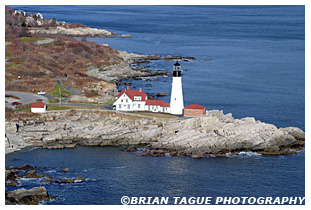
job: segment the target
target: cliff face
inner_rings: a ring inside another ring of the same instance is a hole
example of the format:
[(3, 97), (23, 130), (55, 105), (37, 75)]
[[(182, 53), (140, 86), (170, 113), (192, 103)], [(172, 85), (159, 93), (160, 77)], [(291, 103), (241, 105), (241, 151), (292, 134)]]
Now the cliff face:
[[(301, 129), (292, 127), (278, 129), (276, 126), (257, 121), (253, 118), (234, 119), (230, 113), (225, 115), (220, 111), (214, 110), (209, 112), (209, 116), (203, 116), (194, 118), (173, 120), (163, 119), (150, 119), (121, 114), (116, 114), (112, 112), (88, 112), (74, 111), (42, 114), (41, 121), (29, 121), (21, 125), (21, 131), (18, 135), (19, 138), (25, 141), (27, 145), (40, 146), (51, 149), (58, 148), (75, 147), (76, 145), (97, 146), (120, 145), (132, 145), (145, 144), (150, 151), (157, 150), (162, 154), (169, 153), (176, 155), (190, 155), (194, 156), (211, 155), (224, 155), (231, 152), (233, 153), (241, 151), (252, 151), (264, 154), (280, 154), (285, 153), (289, 149), (301, 149), (304, 144), (305, 135)], [(7, 125), (6, 133), (9, 139), (12, 132), (14, 134), (15, 124)]]

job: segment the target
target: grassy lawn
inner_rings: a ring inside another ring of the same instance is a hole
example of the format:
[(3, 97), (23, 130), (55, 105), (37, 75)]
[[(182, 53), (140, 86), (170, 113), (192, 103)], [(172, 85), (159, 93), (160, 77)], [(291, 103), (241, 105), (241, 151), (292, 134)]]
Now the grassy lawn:
[(23, 107), (25, 108), (18, 109), (15, 111), (20, 111), (29, 110), (32, 108), (28, 107)]
[(5, 52), (5, 58), (11, 57), (11, 52)]
[(20, 39), (21, 41), (32, 42), (40, 40), (45, 40), (45, 38), (41, 37), (37, 38), (33, 37), (21, 37)]
[(54, 91), (51, 93), (48, 94), (52, 95), (56, 97), (59, 97), (59, 94), (64, 95), (67, 97), (71, 95), (70, 92), (66, 91), (65, 89), (61, 87), (60, 87), (56, 82), (54, 86)]
[(12, 62), (5, 64), (5, 68), (7, 68), (20, 64), (22, 64), (26, 61), (20, 61), (22, 62), (19, 62), (15, 63), (17, 62)]
[(48, 99), (50, 103), (56, 103), (60, 101), (58, 99), (50, 98)]
[(178, 117), (173, 115), (161, 113), (144, 112), (133, 112), (133, 113), (141, 115), (154, 117), (161, 118), (178, 118)]
[(47, 111), (56, 110), (61, 110), (76, 109), (100, 109), (96, 107), (78, 106), (62, 105), (63, 106), (58, 105), (48, 104), (47, 107)]

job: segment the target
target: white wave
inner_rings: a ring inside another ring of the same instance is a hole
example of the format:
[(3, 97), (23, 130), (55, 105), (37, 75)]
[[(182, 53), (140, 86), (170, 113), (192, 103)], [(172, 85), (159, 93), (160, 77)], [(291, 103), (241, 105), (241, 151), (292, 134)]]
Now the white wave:
[(49, 170), (44, 173), (55, 173), (57, 171), (54, 169), (50, 170)]
[(239, 152), (239, 155), (248, 156), (261, 156), (261, 154), (254, 152)]
[(241, 158), (256, 157), (261, 157), (262, 155), (258, 153), (254, 152), (246, 152), (242, 151), (235, 155), (233, 155), (230, 153), (226, 153), (226, 157), (232, 158), (235, 157)]
[(34, 185), (41, 184), (43, 183), (41, 182), (44, 178), (45, 177), (39, 178), (28, 178), (23, 177), (16, 179), (18, 182), (19, 183), (18, 186), (22, 186), (36, 184)]
[(33, 147), (29, 149), (28, 152), (41, 148), (39, 147)]
[(111, 168), (118, 169), (122, 169), (128, 167), (126, 166), (115, 166), (117, 167), (113, 167)]

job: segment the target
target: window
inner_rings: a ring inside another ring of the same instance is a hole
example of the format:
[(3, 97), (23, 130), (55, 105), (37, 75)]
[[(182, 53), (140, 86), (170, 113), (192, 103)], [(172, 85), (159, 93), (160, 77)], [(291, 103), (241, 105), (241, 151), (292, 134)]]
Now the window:
[(128, 102), (128, 99), (126, 99), (126, 102)]
[(123, 99), (121, 99), (121, 104), (123, 101)]
[(130, 109), (130, 105), (128, 105), (128, 109)]
[(191, 111), (191, 110), (189, 110), (188, 112), (190, 115)]
[(138, 108), (140, 108), (140, 104), (138, 104)]
[(195, 112), (198, 113), (198, 111)]
[(119, 104), (119, 109), (121, 109), (121, 104)]

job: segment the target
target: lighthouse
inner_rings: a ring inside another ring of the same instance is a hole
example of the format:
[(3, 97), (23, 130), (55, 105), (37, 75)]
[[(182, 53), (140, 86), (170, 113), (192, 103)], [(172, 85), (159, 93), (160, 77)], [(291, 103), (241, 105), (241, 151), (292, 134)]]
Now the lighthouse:
[(172, 86), (171, 93), (170, 106), (171, 110), (171, 114), (182, 115), (183, 113), (184, 106), (183, 97), (182, 87), (181, 70), (181, 66), (178, 62), (178, 61), (174, 64), (173, 71)]

